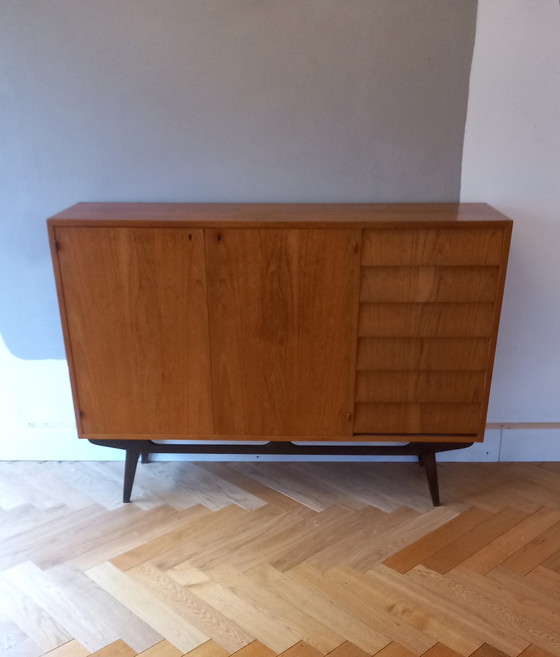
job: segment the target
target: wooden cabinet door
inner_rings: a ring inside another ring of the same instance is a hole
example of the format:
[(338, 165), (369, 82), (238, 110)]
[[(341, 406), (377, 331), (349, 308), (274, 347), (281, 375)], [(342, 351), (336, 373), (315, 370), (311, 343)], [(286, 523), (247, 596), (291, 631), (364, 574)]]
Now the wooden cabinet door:
[(353, 362), (355, 351), (354, 331), (359, 267), (358, 249), (359, 231), (351, 229), (233, 229), (207, 230), (206, 237), (215, 422), (216, 433), (224, 435), (266, 437), (280, 440), (299, 436), (345, 436), (351, 433)]
[(147, 436), (178, 437), (213, 433), (203, 231), (180, 228), (98, 227), (57, 226), (56, 233), (61, 290), (65, 308), (66, 334), (80, 434), (86, 437), (142, 438)]

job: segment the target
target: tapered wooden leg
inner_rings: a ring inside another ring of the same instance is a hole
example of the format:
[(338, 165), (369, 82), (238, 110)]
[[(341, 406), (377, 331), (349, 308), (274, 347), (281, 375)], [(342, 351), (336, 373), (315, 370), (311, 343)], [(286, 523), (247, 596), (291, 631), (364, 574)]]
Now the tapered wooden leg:
[(131, 494), (135, 476), (138, 461), (140, 452), (135, 450), (127, 449), (126, 454), (123, 493), (123, 502), (128, 504), (131, 500)]
[(419, 464), (424, 466), (433, 504), (438, 507), (440, 504), (435, 453), (471, 447), (472, 443), (448, 443), (432, 442), (391, 446), (383, 445), (370, 445), (347, 447), (328, 447), (305, 445), (297, 445), (291, 442), (273, 441), (261, 446), (243, 444), (239, 445), (175, 444), (159, 444), (149, 440), (89, 440), (92, 444), (126, 450), (125, 477), (123, 495), (123, 502), (129, 502), (137, 465), (140, 455), (144, 458), (153, 453), (209, 454), (224, 454), (247, 455), (259, 454), (266, 455), (275, 454), (279, 455), (294, 454), (317, 455), (396, 455), (417, 456)]
[(433, 505), (436, 506), (440, 506), (439, 488), (438, 483), (437, 470), (436, 457), (434, 452), (427, 452), (421, 455), (423, 465), (425, 470), (429, 488)]
[(150, 453), (148, 452), (142, 452), (141, 455), (141, 463), (144, 464), (150, 463)]

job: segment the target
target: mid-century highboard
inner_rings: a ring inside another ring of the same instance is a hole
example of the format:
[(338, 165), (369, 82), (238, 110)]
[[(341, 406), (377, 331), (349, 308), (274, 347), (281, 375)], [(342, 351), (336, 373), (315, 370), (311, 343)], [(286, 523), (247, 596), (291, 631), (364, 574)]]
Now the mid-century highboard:
[[(48, 219), (49, 231), (79, 436), (96, 443), (126, 449), (124, 500), (129, 501), (138, 457), (152, 452), (353, 454), (394, 453), (416, 454), (425, 467), (434, 504), (439, 504), (435, 452), (464, 447), (483, 439), (512, 222), (487, 204), (246, 204), (80, 203)], [(190, 440), (197, 444), (158, 444), (160, 440)], [(216, 445), (220, 441), (237, 441), (232, 445)]]

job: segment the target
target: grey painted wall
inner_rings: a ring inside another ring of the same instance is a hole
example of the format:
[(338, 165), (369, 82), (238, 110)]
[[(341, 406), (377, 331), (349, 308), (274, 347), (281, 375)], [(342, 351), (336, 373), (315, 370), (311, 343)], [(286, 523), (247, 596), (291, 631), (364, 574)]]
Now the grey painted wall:
[(0, 0), (0, 332), (13, 353), (23, 359), (64, 358), (44, 218), (65, 207), (82, 200), (289, 201), (453, 201), (459, 198), (461, 158), (477, 3), (473, 0)]

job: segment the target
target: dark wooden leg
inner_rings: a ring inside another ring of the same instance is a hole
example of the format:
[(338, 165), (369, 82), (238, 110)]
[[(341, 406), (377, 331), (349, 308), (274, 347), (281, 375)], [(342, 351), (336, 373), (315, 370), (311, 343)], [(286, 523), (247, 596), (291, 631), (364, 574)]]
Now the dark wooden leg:
[(439, 506), (440, 502), (436, 459), (435, 452), (427, 452), (419, 456), (421, 457), (425, 470), (427, 479), (433, 505), (435, 506)]
[(424, 466), (433, 505), (440, 506), (436, 461), (436, 453), (470, 447), (473, 443), (444, 443), (434, 442), (391, 446), (375, 445), (344, 447), (328, 447), (305, 445), (296, 445), (291, 442), (277, 441), (257, 446), (253, 445), (159, 444), (149, 440), (108, 440), (104, 441), (89, 439), (92, 444), (126, 450), (125, 476), (124, 480), (123, 501), (129, 503), (138, 460), (141, 455), (144, 463), (151, 453), (209, 454), (262, 455), (275, 454), (279, 455), (294, 454), (317, 455), (396, 455), (417, 456), (419, 464)]
[(142, 452), (141, 455), (141, 463), (144, 464), (150, 463), (150, 453), (148, 452)]
[(123, 493), (123, 502), (128, 504), (131, 500), (131, 494), (135, 476), (138, 461), (140, 452), (135, 450), (127, 449), (126, 454)]

